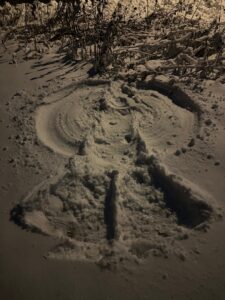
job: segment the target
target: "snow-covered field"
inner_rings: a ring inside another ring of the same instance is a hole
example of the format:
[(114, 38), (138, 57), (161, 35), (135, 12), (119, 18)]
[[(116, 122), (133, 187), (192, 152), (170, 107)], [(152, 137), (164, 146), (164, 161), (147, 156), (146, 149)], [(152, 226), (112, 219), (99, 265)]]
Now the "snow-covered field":
[[(225, 138), (225, 97), (224, 48), (214, 44), (214, 35), (200, 28), (184, 26), (185, 36), (175, 31), (175, 47), (169, 39), (169, 29), (149, 29), (149, 37), (144, 42), (118, 48), (122, 51), (135, 51), (135, 55), (129, 54), (116, 75), (112, 65), (105, 74), (90, 77), (91, 61), (71, 61), (65, 58), (66, 52), (59, 52), (57, 43), (38, 40), (24, 45), (19, 38), (9, 38), (0, 47), (0, 110), (2, 153), (0, 160), (2, 175), (1, 221), (0, 225), (3, 263), (2, 290), (9, 299), (29, 299), (33, 293), (31, 288), (20, 291), (20, 285), (31, 280), (38, 299), (52, 299), (56, 285), (54, 277), (58, 274), (58, 299), (71, 299), (70, 294), (78, 299), (223, 299), (225, 271), (224, 244)], [(192, 13), (188, 13), (188, 7), (178, 11), (179, 15), (211, 22), (216, 17), (223, 21), (224, 13), (219, 1), (193, 1)], [(144, 16), (155, 9), (155, 1), (144, 1), (122, 1), (128, 9), (127, 17), (133, 13), (133, 8), (137, 7), (138, 15)], [(51, 1), (51, 7), (39, 4), (36, 21), (42, 19), (41, 8), (45, 14), (53, 15), (57, 5)], [(15, 264), (20, 271), (14, 287), (10, 289), (7, 282), (11, 280)], [(159, 5), (169, 10), (175, 5), (175, 1), (157, 1)], [(68, 259), (73, 270), (68, 274), (65, 266)], [(109, 3), (108, 12), (112, 13), (117, 3)], [(3, 9), (8, 5), (8, 16), (17, 9), (7, 4)], [(40, 267), (43, 271), (36, 276), (32, 270)], [(208, 44), (210, 53), (202, 52)], [(112, 272), (106, 273), (94, 268), (100, 268)], [(77, 279), (76, 285), (72, 285), (74, 275)], [(23, 26), (22, 16), (17, 26)], [(214, 52), (217, 46), (221, 53)], [(42, 256), (48, 260), (39, 261)], [(47, 280), (42, 280), (42, 276), (47, 276)], [(183, 40), (189, 37), (189, 42)]]

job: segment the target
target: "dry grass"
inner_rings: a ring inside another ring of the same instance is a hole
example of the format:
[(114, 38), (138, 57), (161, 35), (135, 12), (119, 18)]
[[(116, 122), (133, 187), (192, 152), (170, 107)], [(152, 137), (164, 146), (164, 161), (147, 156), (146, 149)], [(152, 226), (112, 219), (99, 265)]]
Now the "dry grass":
[[(185, 1), (180, 1), (168, 11), (163, 5), (159, 6), (156, 0), (154, 11), (149, 13), (149, 1), (146, 1), (148, 15), (143, 19), (138, 18), (135, 7), (128, 21), (125, 17), (127, 8), (119, 3), (110, 19), (107, 13), (107, 1), (92, 0), (89, 5), (83, 4), (81, 0), (65, 1), (60, 2), (54, 15), (50, 17), (42, 16), (40, 21), (35, 20), (35, 15), (30, 5), (26, 5), (25, 16), (25, 25), (21, 28), (15, 27), (7, 32), (3, 44), (14, 35), (24, 40), (26, 45), (33, 40), (37, 41), (43, 39), (46, 43), (58, 41), (59, 51), (65, 52), (70, 59), (77, 61), (88, 60), (93, 63), (92, 74), (109, 72), (116, 73), (123, 68), (132, 68), (138, 64), (143, 64), (150, 60), (166, 60), (167, 64), (153, 71), (159, 73), (167, 73), (184, 77), (195, 76), (202, 78), (216, 78), (225, 72), (224, 34), (225, 28), (221, 22), (222, 8), (218, 5), (218, 17), (206, 25), (202, 20), (195, 17), (198, 2), (194, 9), (191, 5), (185, 5)], [(9, 17), (9, 9), (1, 12), (1, 24), (7, 21), (8, 27), (13, 27), (18, 21), (19, 16), (17, 11)]]

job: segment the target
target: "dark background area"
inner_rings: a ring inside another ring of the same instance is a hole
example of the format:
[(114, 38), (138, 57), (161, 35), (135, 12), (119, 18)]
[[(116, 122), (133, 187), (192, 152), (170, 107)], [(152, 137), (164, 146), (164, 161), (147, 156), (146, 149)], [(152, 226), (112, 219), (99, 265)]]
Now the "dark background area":
[[(35, 1), (33, 0), (25, 0), (27, 1), (23, 0), (10, 0), (6, 1), (4, 0), (0, 0), (0, 5), (4, 5), (5, 2), (10, 2), (8, 3), (12, 4), (16, 5), (14, 4), (28, 3), (32, 3)], [(50, 0), (40, 0), (42, 1), (38, 0), (41, 2), (46, 3), (50, 2)]]

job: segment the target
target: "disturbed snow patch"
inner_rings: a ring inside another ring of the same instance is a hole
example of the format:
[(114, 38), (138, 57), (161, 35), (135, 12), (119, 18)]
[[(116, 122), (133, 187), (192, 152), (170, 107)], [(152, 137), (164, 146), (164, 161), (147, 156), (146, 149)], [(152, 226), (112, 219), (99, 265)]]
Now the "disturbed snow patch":
[[(41, 106), (37, 111), (36, 122), (36, 129), (38, 137), (48, 148), (57, 153), (67, 156), (72, 156), (75, 154), (81, 154), (91, 148), (92, 155), (94, 155), (104, 164), (110, 164), (110, 162), (121, 164), (125, 160), (129, 160), (133, 152), (128, 153), (138, 136), (141, 135), (146, 144), (146, 146), (150, 152), (155, 148), (159, 152), (163, 154), (171, 152), (177, 147), (181, 146), (189, 141), (198, 131), (198, 115), (187, 110), (185, 106), (175, 104), (175, 100), (171, 100), (168, 96), (160, 91), (149, 90), (131, 88), (120, 82), (108, 83), (102, 84), (95, 81), (87, 81), (85, 84), (78, 87), (75, 92), (56, 101), (54, 97), (46, 100), (46, 105)], [(174, 142), (173, 147), (168, 148), (168, 143), (172, 138)], [(188, 100), (184, 99), (183, 104), (189, 105)], [(185, 97), (181, 93), (180, 98)]]
[[(37, 134), (42, 143), (54, 152), (70, 157), (68, 163), (58, 176), (42, 183), (31, 192), (12, 212), (12, 219), (20, 225), (28, 229), (59, 238), (62, 242), (58, 247), (50, 252), (49, 256), (98, 262), (102, 267), (110, 267), (122, 261), (142, 259), (151, 254), (166, 257), (172, 252), (184, 258), (179, 240), (186, 239), (191, 231), (203, 227), (212, 219), (215, 213), (213, 201), (209, 195), (185, 179), (170, 172), (162, 162), (164, 157), (174, 153), (174, 150), (191, 140), (199, 132), (200, 116), (198, 107), (183, 91), (175, 89), (169, 93), (164, 92), (152, 84), (137, 89), (118, 82), (87, 81), (77, 87), (76, 91), (62, 99), (52, 96), (37, 110), (36, 119)], [(168, 142), (173, 138), (173, 144), (168, 147)]]

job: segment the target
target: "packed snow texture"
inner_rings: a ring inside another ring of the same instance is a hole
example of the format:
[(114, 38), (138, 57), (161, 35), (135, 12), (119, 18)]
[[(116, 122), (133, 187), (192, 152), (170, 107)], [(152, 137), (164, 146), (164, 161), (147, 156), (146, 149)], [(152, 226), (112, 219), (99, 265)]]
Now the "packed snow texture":
[(49, 253), (51, 257), (66, 257), (77, 260), (89, 260), (106, 265), (112, 260), (116, 263), (121, 259), (142, 259), (150, 254), (166, 257), (171, 253), (183, 253), (179, 240), (186, 239), (190, 231), (204, 228), (216, 214), (216, 207), (212, 197), (193, 183), (168, 170), (163, 162), (165, 158), (173, 154), (176, 149), (189, 144), (201, 129), (201, 109), (190, 96), (176, 86), (168, 88), (164, 78), (160, 77), (150, 81), (146, 80), (142, 87), (134, 87), (126, 85), (122, 81), (86, 80), (80, 83), (70, 93), (51, 94), (36, 111), (36, 130), (40, 141), (53, 152), (69, 158), (66, 166), (57, 176), (46, 180), (34, 189), (12, 212), (12, 219), (27, 229), (59, 238), (63, 243)]

